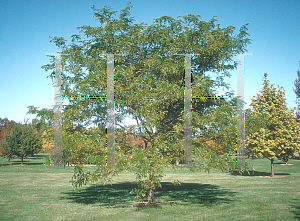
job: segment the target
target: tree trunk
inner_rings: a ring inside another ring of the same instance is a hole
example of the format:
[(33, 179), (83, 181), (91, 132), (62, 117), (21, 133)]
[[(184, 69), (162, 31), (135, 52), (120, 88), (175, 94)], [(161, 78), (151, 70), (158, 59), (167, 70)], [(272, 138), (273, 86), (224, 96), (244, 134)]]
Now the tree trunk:
[(274, 177), (274, 167), (273, 160), (275, 159), (271, 159), (271, 177)]
[[(150, 188), (148, 196), (148, 202), (149, 204), (153, 202), (154, 194), (153, 188)], [(149, 178), (151, 182), (152, 176), (152, 170), (150, 166), (150, 175)], [(152, 182), (151, 184), (153, 184)]]
[(152, 188), (150, 188), (148, 198), (148, 203), (152, 203), (153, 201), (154, 196), (154, 192)]

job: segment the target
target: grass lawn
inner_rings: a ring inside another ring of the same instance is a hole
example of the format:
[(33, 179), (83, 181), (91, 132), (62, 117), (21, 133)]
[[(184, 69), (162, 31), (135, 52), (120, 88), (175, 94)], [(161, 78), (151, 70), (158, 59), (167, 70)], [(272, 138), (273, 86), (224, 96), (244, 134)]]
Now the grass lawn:
[[(282, 176), (278, 178), (272, 178), (264, 177), (270, 175), (270, 161), (266, 159), (245, 160), (255, 166), (255, 174), (241, 176), (238, 174), (224, 173), (213, 171), (209, 174), (202, 172), (191, 173), (183, 170), (174, 171), (169, 168), (162, 182), (162, 189), (155, 192), (155, 200), (167, 202), (163, 204), (139, 207), (133, 205), (135, 195), (128, 194), (130, 190), (134, 188), (135, 182), (135, 176), (130, 173), (123, 173), (116, 177), (112, 186), (88, 185), (76, 190), (72, 189), (69, 182), (73, 173), (73, 168), (45, 168), (42, 161), (46, 154), (41, 154), (24, 161), (24, 166), (20, 166), (20, 159), (12, 159), (10, 163), (4, 158), (0, 158), (0, 220), (139, 220), (265, 220), (300, 220), (300, 159), (293, 159), (289, 161), (290, 165), (279, 165), (284, 162), (279, 160), (275, 161), (275, 176)], [(175, 179), (179, 179), (183, 183), (179, 186), (175, 186), (170, 182)]]

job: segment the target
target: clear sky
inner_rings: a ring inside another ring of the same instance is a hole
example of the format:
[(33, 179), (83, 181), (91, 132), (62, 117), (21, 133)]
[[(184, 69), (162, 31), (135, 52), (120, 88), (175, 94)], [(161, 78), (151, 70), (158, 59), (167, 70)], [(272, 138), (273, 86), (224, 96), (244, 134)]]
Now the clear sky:
[[(21, 1), (15, 0), (13, 1), (0, 1), (0, 50), (1, 74), (0, 87), (0, 118), (6, 117), (10, 120), (21, 121), (25, 118), (31, 119), (36, 116), (26, 114), (30, 105), (43, 108), (53, 108), (54, 102), (54, 90), (51, 79), (47, 78), (48, 73), (43, 70), (41, 66), (49, 63), (49, 59), (44, 53), (55, 53), (59, 50), (54, 44), (49, 42), (49, 36), (65, 37), (70, 43), (70, 36), (78, 33), (77, 27), (84, 25), (97, 26), (98, 22), (93, 18), (93, 11), (89, 8), (93, 5), (100, 10), (104, 5), (112, 6), (114, 10), (122, 10), (130, 0), (105, 0), (100, 1), (88, 0), (84, 1), (76, 0), (31, 0)], [(300, 0), (274, 0), (270, 1), (238, 0), (226, 0), (222, 1), (212, 0), (191, 0), (187, 1), (179, 0), (137, 0), (132, 2), (134, 6), (131, 10), (131, 16), (135, 17), (137, 23), (145, 22), (152, 25), (152, 19), (166, 15), (174, 18), (188, 14), (200, 15), (205, 22), (216, 15), (221, 28), (232, 26), (236, 27), (236, 34), (242, 25), (249, 23), (249, 38), (253, 40), (248, 47), (248, 53), (253, 53), (253, 56), (245, 56), (245, 99), (247, 108), (251, 102), (252, 96), (257, 94), (262, 87), (263, 74), (267, 72), (269, 81), (285, 88), (288, 107), (296, 107), (296, 96), (293, 90), (300, 59), (300, 43), (299, 39), (300, 33)], [(232, 89), (236, 91), (236, 70), (231, 72), (232, 76), (230, 80), (226, 78), (226, 82), (230, 83)]]

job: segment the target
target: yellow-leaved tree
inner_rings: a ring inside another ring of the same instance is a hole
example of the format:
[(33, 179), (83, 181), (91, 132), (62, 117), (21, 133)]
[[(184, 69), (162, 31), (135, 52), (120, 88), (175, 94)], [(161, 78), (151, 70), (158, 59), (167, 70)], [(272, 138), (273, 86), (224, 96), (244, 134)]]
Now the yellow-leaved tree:
[(49, 131), (45, 130), (44, 129), (42, 136), (42, 151), (40, 152), (44, 153), (48, 153), (53, 154), (52, 151), (53, 153), (54, 145), (54, 140), (49, 139), (48, 134), (49, 136)]
[(263, 80), (263, 89), (261, 89), (259, 94), (255, 97), (253, 96), (251, 105), (254, 111), (248, 111), (246, 119), (246, 130), (248, 130), (245, 142), (246, 154), (254, 157), (263, 156), (271, 161), (271, 176), (274, 177), (274, 159), (284, 159), (285, 161), (294, 156), (295, 153), (299, 153), (300, 147), (300, 142), (299, 129), (292, 109), (288, 109), (285, 97), (284, 99), (285, 92), (283, 88), (278, 86), (278, 91), (273, 84), (271, 86), (267, 79), (267, 75), (265, 72)]

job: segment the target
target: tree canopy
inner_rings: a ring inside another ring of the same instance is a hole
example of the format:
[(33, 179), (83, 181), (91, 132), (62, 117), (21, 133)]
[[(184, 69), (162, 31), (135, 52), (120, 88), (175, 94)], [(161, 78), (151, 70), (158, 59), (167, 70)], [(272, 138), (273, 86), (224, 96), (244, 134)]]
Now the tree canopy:
[(12, 156), (16, 156), (20, 158), (21, 158), (21, 164), (23, 164), (23, 159), (27, 157), (28, 156), (32, 156), (35, 154), (39, 153), (39, 152), (42, 148), (42, 144), (40, 134), (28, 124), (22, 124), (14, 122), (11, 122), (11, 125), (5, 135), (5, 141), (3, 145), (3, 151), (4, 155)]
[(274, 170), (273, 163), (274, 159), (285, 159), (293, 157), (294, 153), (298, 153), (300, 149), (299, 129), (292, 109), (287, 108), (286, 100), (284, 97), (285, 92), (283, 88), (278, 86), (277, 90), (272, 83), (272, 86), (267, 78), (267, 74), (265, 72), (263, 80), (263, 87), (259, 94), (256, 97), (252, 98), (252, 103), (250, 104), (253, 108), (253, 111), (248, 111), (248, 116), (246, 122), (246, 127), (249, 131), (248, 136), (245, 141), (246, 153), (254, 157), (263, 156), (271, 161), (271, 176), (274, 176)]
[(6, 118), (2, 119), (1, 117), (0, 119), (0, 154), (3, 155), (3, 148), (2, 144), (4, 143), (5, 139), (5, 135), (9, 126), (10, 126), (10, 121)]
[[(299, 110), (300, 102), (300, 70), (297, 71), (297, 77), (299, 78), (295, 79), (294, 85), (295, 87), (294, 91), (296, 95), (296, 98), (297, 108), (298, 106), (296, 116), (299, 120), (300, 116), (300, 108)], [(300, 66), (300, 62), (299, 60), (299, 64)]]
[[(159, 181), (163, 174), (163, 168), (170, 164), (175, 165), (175, 159), (183, 159), (184, 98), (184, 54), (194, 54), (192, 58), (193, 96), (215, 96), (217, 87), (231, 88), (224, 81), (224, 77), (230, 77), (229, 71), (235, 69), (238, 64), (232, 60), (235, 54), (244, 53), (251, 40), (247, 36), (247, 23), (241, 27), (238, 34), (234, 34), (235, 27), (231, 26), (220, 28), (215, 17), (208, 21), (202, 21), (200, 16), (190, 14), (176, 18), (165, 16), (155, 19), (151, 25), (143, 23), (134, 24), (134, 18), (130, 16), (130, 10), (133, 6), (130, 1), (127, 7), (119, 11), (119, 18), (114, 18), (118, 11), (112, 11), (110, 7), (105, 6), (101, 9), (91, 8), (94, 12), (94, 17), (100, 23), (98, 27), (83, 26), (78, 28), (80, 33), (72, 36), (72, 43), (68, 44), (64, 37), (54, 37), (50, 40), (67, 56), (62, 56), (62, 64), (63, 68), (62, 83), (63, 96), (105, 96), (107, 92), (106, 58), (103, 54), (115, 54), (114, 73), (116, 117), (116, 125), (120, 126), (115, 132), (116, 140), (115, 146), (116, 158), (116, 164), (134, 172), (140, 182), (137, 191), (138, 195), (144, 196), (148, 191), (148, 201), (152, 203), (154, 190), (160, 186)], [(227, 169), (229, 157), (225, 154), (233, 145), (229, 140), (235, 140), (235, 136), (227, 131), (233, 130), (234, 116), (234, 102), (228, 102), (224, 99), (202, 99), (197, 101), (193, 99), (193, 153), (195, 157), (193, 165), (208, 171), (212, 168)], [(74, 136), (74, 131), (80, 131), (88, 123), (98, 124), (98, 131), (94, 130), (95, 135), (104, 129), (106, 118), (106, 99), (96, 99), (70, 100), (70, 104), (63, 109), (63, 131), (65, 137)], [(75, 186), (84, 184), (89, 181), (101, 180), (104, 175), (115, 174), (117, 170), (106, 168), (100, 169), (93, 173), (84, 173), (77, 160), (78, 165), (74, 172), (73, 182)], [(134, 134), (140, 137), (145, 143), (146, 148), (136, 147), (126, 145), (118, 137), (125, 132)], [(208, 140), (212, 138), (225, 145), (227, 149), (220, 152), (206, 148), (204, 140)], [(121, 125), (123, 118), (127, 113), (136, 120), (137, 124), (136, 128), (128, 128)], [(52, 59), (49, 64), (42, 66), (46, 71), (54, 69), (56, 60)], [(218, 77), (214, 80), (204, 74), (209, 71), (218, 73)], [(218, 122), (211, 126), (209, 131), (206, 127), (208, 119)], [(44, 115), (32, 105), (29, 112)], [(78, 159), (73, 151), (69, 158)], [(54, 71), (48, 76), (54, 79)], [(99, 148), (103, 150), (104, 146), (99, 144)], [(49, 113), (43, 108), (44, 114)], [(226, 95), (233, 95), (232, 91)]]

